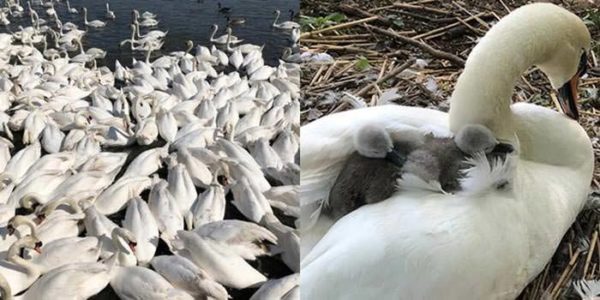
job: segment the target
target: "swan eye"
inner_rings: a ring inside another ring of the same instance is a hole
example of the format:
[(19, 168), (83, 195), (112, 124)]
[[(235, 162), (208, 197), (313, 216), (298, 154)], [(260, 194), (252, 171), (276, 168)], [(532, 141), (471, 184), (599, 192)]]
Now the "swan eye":
[(578, 68), (577, 74), (581, 77), (587, 73), (588, 65), (588, 60), (586, 52), (584, 51), (581, 56)]
[(15, 229), (12, 224), (8, 224), (10, 225), (7, 225), (7, 230), (9, 234), (9, 235), (13, 235), (15, 231)]

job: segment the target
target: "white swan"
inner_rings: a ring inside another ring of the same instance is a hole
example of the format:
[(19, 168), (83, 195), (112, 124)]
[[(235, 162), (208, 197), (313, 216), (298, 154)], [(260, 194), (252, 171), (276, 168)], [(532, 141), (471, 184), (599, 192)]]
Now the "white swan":
[(88, 22), (87, 15), (87, 8), (83, 7), (84, 17), (84, 24), (87, 26), (95, 28), (98, 28), (106, 26), (106, 23), (102, 21), (98, 20), (93, 20)]
[[(218, 24), (214, 24), (212, 25), (213, 29), (212, 33), (210, 37), (210, 41), (215, 44), (226, 44), (228, 39), (228, 34), (226, 34), (216, 38), (214, 37), (216, 33), (218, 30)], [(230, 39), (230, 43), (233, 44), (241, 43), (243, 41), (242, 39), (238, 39), (237, 37), (232, 35)]]
[(70, 5), (70, 4), (69, 0), (66, 1), (67, 7), (67, 11), (72, 14), (78, 14), (78, 12), (76, 8), (72, 8)]
[(29, 287), (42, 273), (42, 268), (28, 260), (26, 260), (19, 256), (21, 250), (26, 248), (33, 249), (40, 252), (41, 242), (36, 238), (28, 235), (22, 238), (13, 244), (9, 250), (7, 255), (7, 259), (0, 261), (0, 273), (7, 281), (13, 295), (16, 295)]
[(110, 19), (115, 19), (116, 17), (114, 12), (110, 10), (108, 1), (106, 4), (106, 9), (105, 18)]
[[(517, 9), (497, 23), (481, 40), (471, 53), (451, 99), (450, 113), (404, 106), (384, 106), (355, 110), (327, 116), (302, 128), (301, 156), (302, 172), (302, 271), (301, 282), (303, 299), (514, 299), (520, 292), (543, 268), (552, 256), (562, 237), (584, 204), (592, 175), (593, 153), (589, 137), (577, 122), (550, 109), (524, 103), (510, 105), (513, 88), (520, 75), (532, 65), (537, 65), (548, 77), (553, 87), (562, 89), (560, 104), (569, 117), (578, 118), (575, 103), (577, 81), (586, 51), (590, 49), (590, 35), (583, 22), (575, 15), (555, 5), (537, 2)], [(400, 192), (380, 203), (364, 206), (342, 218), (330, 228), (331, 222), (322, 217), (312, 228), (309, 215), (327, 195), (342, 162), (353, 150), (351, 134), (363, 124), (380, 124), (392, 132), (425, 132), (424, 127), (450, 128), (454, 133), (466, 124), (484, 124), (492, 130), (497, 138), (514, 144), (519, 154), (512, 178), (512, 185), (506, 190), (489, 189), (477, 195), (460, 194), (448, 195), (417, 190)]]
[(279, 19), (281, 12), (278, 10), (275, 11), (276, 16), (275, 20), (273, 22), (272, 26), (279, 29), (290, 30), (297, 28), (300, 28), (300, 24), (297, 23), (292, 21), (287, 21), (279, 23), (277, 23), (278, 18)]
[(149, 208), (147, 203), (137, 196), (129, 201), (125, 217), (122, 223), (124, 228), (132, 232), (135, 237), (137, 243), (135, 253), (139, 265), (146, 266), (153, 257), (156, 251), (158, 243), (158, 226)]

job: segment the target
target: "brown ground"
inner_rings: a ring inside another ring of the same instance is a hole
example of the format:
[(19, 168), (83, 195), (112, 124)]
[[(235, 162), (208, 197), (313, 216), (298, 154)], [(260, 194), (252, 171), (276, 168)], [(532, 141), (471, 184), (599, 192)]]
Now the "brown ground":
[[(305, 64), (302, 85), (304, 96), (301, 119), (303, 124), (329, 113), (352, 108), (346, 92), (354, 96), (360, 95), (367, 105), (373, 105), (388, 88), (396, 87), (398, 96), (393, 102), (404, 105), (420, 106), (447, 111), (449, 97), (457, 77), (470, 50), (491, 25), (511, 10), (530, 1), (408, 1), (377, 0), (332, 1), (302, 0), (301, 5), (302, 16), (318, 17), (339, 11), (347, 17), (336, 24), (342, 24), (359, 20), (364, 21), (328, 31), (334, 24), (320, 25), (316, 22), (305, 24), (301, 41), (303, 51), (326, 52), (335, 58), (335, 63), (319, 64)], [(565, 236), (555, 255), (542, 274), (529, 285), (518, 299), (578, 299), (571, 283), (582, 278), (600, 280), (600, 243), (598, 236), (600, 217), (600, 201), (593, 201), (589, 208), (583, 211)], [(593, 142), (596, 155), (596, 167), (592, 188), (597, 191), (600, 187), (600, 101), (598, 90), (600, 83), (600, 69), (597, 58), (600, 53), (600, 43), (595, 43), (591, 52), (589, 77), (580, 83), (580, 122), (586, 129)], [(530, 102), (552, 107), (550, 87), (544, 75), (533, 68), (517, 85), (513, 100)], [(594, 41), (600, 42), (600, 18), (599, 5), (587, 0), (551, 1), (566, 7), (586, 20)], [(413, 59), (424, 60), (429, 64), (420, 68), (406, 62)], [(312, 34), (308, 32), (325, 29), (323, 33)], [(364, 88), (377, 81), (370, 89)], [(600, 200), (600, 194), (596, 194), (596, 200)]]

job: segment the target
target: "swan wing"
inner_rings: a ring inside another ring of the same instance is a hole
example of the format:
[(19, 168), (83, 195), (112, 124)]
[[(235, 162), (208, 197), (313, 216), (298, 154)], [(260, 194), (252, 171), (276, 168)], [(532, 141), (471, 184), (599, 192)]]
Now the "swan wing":
[(507, 299), (516, 297), (522, 287), (513, 284), (526, 282), (526, 263), (532, 253), (527, 246), (528, 238), (522, 205), (509, 194), (493, 193), (475, 200), (463, 197), (423, 191), (406, 191), (379, 203), (364, 206), (338, 220), (302, 261), (301, 286), (311, 287), (301, 291), (306, 299), (385, 299)]
[(110, 278), (107, 265), (99, 263), (73, 263), (56, 269), (46, 274), (37, 281), (32, 286), (23, 296), (24, 300), (43, 299), (68, 299), (73, 300), (82, 299), (86, 299), (98, 293), (108, 285)]

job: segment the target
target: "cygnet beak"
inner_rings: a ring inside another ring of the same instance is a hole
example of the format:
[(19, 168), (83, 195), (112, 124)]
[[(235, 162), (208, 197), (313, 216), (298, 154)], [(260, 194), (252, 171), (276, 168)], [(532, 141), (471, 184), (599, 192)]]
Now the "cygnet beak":
[(388, 152), (385, 158), (387, 160), (400, 168), (403, 167), (404, 164), (406, 160), (406, 156), (400, 155), (398, 151), (393, 150), (389, 152)]
[(513, 153), (515, 150), (514, 146), (512, 144), (500, 142), (493, 148), (492, 153), (501, 154), (506, 154)]

